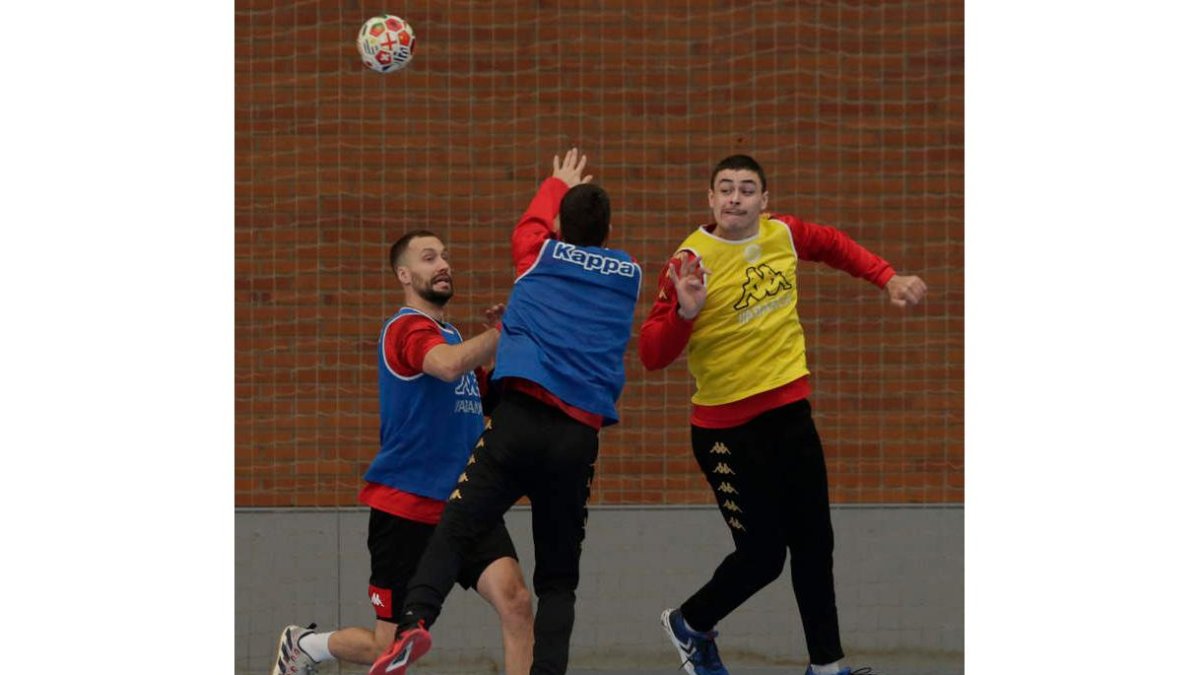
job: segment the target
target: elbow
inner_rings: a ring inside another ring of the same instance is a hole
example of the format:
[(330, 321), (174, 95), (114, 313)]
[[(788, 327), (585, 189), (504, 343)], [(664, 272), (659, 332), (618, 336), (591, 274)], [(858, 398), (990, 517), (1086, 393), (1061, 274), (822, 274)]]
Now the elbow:
[(659, 370), (670, 364), (663, 363), (661, 358), (652, 347), (648, 347), (645, 341), (639, 340), (639, 347), (638, 352), (639, 358), (642, 364), (647, 371), (652, 371)]
[(456, 373), (453, 371), (448, 370), (444, 371), (431, 372), (429, 374), (443, 382), (452, 383), (458, 381), (461, 377), (461, 373)]

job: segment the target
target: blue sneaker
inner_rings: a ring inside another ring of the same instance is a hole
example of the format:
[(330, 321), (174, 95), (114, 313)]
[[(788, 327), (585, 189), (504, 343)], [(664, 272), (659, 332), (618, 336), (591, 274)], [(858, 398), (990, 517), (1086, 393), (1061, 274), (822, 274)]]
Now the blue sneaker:
[(701, 633), (690, 630), (686, 625), (679, 610), (675, 609), (667, 609), (662, 613), (660, 620), (672, 643), (676, 648), (682, 660), (682, 667), (690, 675), (729, 675), (728, 670), (722, 665), (715, 641), (717, 631)]
[[(872, 668), (868, 667), (861, 668), (853, 671), (848, 667), (844, 667), (837, 670), (837, 675), (881, 675), (874, 672)], [(806, 670), (805, 675), (815, 675), (811, 665)]]

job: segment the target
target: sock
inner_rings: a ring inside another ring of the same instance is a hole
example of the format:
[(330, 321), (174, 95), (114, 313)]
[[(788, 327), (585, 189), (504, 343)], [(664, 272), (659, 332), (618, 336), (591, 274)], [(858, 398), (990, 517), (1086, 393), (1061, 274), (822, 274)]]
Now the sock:
[(812, 671), (814, 675), (837, 675), (840, 669), (839, 662), (837, 661), (830, 664), (822, 665), (811, 664)]
[(298, 646), (314, 660), (319, 663), (334, 659), (328, 645), (332, 632), (325, 633), (312, 633), (305, 635), (298, 640)]

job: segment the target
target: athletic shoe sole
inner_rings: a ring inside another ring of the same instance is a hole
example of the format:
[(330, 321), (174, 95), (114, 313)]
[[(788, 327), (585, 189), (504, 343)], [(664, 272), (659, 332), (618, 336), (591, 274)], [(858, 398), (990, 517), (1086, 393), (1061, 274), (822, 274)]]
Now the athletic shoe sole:
[(426, 630), (418, 628), (405, 632), (400, 639), (394, 641), (391, 647), (374, 663), (367, 675), (404, 675), (408, 666), (415, 662), (421, 657), (428, 652), (432, 644), (431, 636)]

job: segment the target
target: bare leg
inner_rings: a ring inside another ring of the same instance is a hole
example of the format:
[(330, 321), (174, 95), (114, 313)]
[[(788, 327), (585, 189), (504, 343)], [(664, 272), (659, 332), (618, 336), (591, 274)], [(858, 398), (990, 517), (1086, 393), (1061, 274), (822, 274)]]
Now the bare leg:
[(358, 627), (343, 628), (333, 633), (329, 640), (329, 650), (339, 660), (362, 665), (372, 665), (394, 640), (397, 624), (386, 621), (377, 620), (374, 633), (364, 628)]
[(505, 675), (529, 675), (532, 659), (533, 635), (532, 603), (530, 594), (517, 561), (512, 558), (504, 557), (493, 562), (483, 571), (475, 586), (480, 595), (494, 607), (500, 619), (505, 658)]

